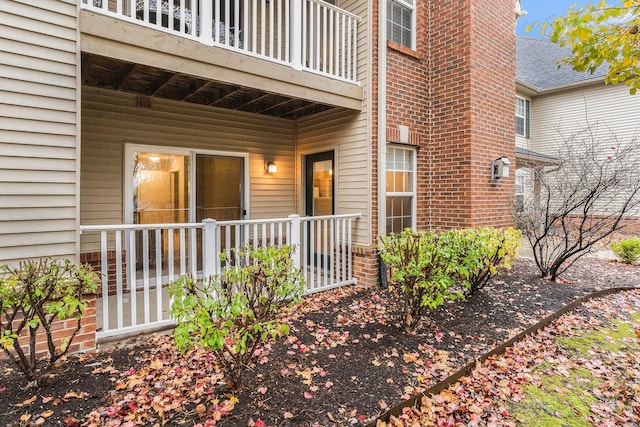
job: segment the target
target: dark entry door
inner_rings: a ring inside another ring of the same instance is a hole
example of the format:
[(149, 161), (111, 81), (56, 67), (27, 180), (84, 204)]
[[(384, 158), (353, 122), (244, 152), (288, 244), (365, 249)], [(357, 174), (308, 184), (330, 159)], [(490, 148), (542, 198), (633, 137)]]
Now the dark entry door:
[[(329, 151), (305, 156), (305, 214), (308, 216), (322, 216), (334, 214), (334, 151)], [(329, 254), (325, 254), (324, 248), (322, 244), (325, 240), (328, 230), (313, 228), (308, 222), (307, 229), (308, 242), (307, 255), (307, 261), (310, 262), (312, 256), (315, 261), (313, 264), (322, 267), (330, 264), (330, 259)]]

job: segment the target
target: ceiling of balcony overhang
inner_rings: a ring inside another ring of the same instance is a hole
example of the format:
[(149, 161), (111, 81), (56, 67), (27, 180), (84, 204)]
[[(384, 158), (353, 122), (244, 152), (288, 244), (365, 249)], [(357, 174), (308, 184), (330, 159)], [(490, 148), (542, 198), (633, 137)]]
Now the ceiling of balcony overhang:
[(237, 86), (138, 64), (131, 63), (82, 52), (82, 81), (84, 85), (121, 91), (145, 96), (162, 98), (247, 112), (288, 119), (296, 119), (321, 112), (335, 107), (307, 100), (284, 96), (253, 88)]

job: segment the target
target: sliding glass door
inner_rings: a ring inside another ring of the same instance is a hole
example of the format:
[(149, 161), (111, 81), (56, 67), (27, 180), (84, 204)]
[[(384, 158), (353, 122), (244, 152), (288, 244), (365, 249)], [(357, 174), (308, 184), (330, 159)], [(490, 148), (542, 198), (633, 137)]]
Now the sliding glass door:
[[(129, 177), (126, 186), (125, 216), (130, 224), (172, 224), (198, 222), (208, 218), (222, 221), (243, 219), (245, 215), (245, 171), (247, 156), (197, 152), (169, 148), (135, 145), (128, 145), (126, 152)], [(180, 235), (177, 230), (173, 231), (166, 227), (158, 227), (158, 231), (148, 231), (146, 247), (141, 242), (145, 241), (144, 232), (138, 232), (135, 240), (136, 268), (139, 273), (146, 258), (149, 267), (155, 268), (159, 252), (163, 271), (168, 269), (169, 264), (177, 265), (177, 258), (169, 260), (169, 255), (186, 251), (189, 265), (195, 265), (199, 271), (202, 255), (200, 230)], [(161, 233), (158, 239), (154, 233)]]

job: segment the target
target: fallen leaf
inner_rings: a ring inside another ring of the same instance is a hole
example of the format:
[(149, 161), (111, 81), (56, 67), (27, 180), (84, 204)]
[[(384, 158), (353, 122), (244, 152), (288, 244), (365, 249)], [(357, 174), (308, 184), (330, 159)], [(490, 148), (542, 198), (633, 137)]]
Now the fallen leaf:
[(42, 398), (42, 403), (45, 404), (51, 401), (52, 399), (53, 401), (53, 397), (49, 396), (45, 397)]
[(310, 393), (305, 391), (303, 395), (304, 395), (305, 399), (309, 399), (313, 398), (313, 395)]
[(40, 416), (44, 418), (49, 418), (52, 414), (53, 416), (54, 411), (52, 410), (48, 410), (41, 413)]
[(257, 390), (257, 392), (261, 394), (265, 394), (267, 392), (268, 388), (263, 386), (264, 387), (259, 387)]
[(28, 421), (31, 417), (32, 415), (28, 413), (26, 414), (24, 414), (20, 417), (20, 421)]
[(290, 412), (285, 412), (283, 415), (285, 419), (290, 419), (294, 417), (294, 415)]

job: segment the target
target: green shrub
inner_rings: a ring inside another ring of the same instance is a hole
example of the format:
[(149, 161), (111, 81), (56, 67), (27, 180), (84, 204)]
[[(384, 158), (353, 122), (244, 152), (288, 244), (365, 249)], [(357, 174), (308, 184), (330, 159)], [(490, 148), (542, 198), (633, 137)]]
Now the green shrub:
[(512, 261), (517, 258), (517, 251), (520, 246), (519, 240), (522, 235), (520, 231), (513, 228), (501, 230), (490, 227), (478, 227), (450, 231), (451, 237), (451, 244), (457, 246), (460, 256), (459, 280), (465, 285), (465, 295), (469, 296), (475, 293), (486, 285), (492, 276), (496, 274), (499, 268), (510, 268)]
[(617, 242), (612, 242), (610, 246), (616, 256), (623, 262), (628, 263), (632, 263), (640, 259), (640, 238), (635, 237)]
[(452, 289), (460, 272), (458, 261), (459, 255), (455, 246), (449, 243), (449, 236), (429, 231), (414, 231), (407, 229), (400, 234), (391, 233), (389, 236), (380, 236), (380, 256), (388, 268), (390, 277), (389, 290), (395, 297), (399, 304), (400, 322), (404, 330), (411, 330), (427, 310), (434, 309), (448, 300), (454, 300), (464, 297), (461, 293)]
[[(291, 246), (256, 248), (245, 247), (232, 251), (233, 259), (243, 261), (246, 265), (227, 268), (219, 275), (204, 280), (195, 278), (189, 275), (181, 277), (170, 285), (170, 293), (174, 300), (170, 311), (178, 324), (173, 334), (176, 345), (182, 351), (199, 344), (213, 351), (219, 364), (226, 373), (233, 387), (237, 389), (242, 388), (242, 374), (251, 362), (260, 343), (280, 335), (288, 335), (288, 325), (276, 322), (276, 316), (285, 306), (299, 301), (302, 294), (304, 281), (299, 271), (294, 267), (291, 256), (295, 248)], [(223, 253), (221, 260), (225, 263), (229, 262)]]
[[(98, 276), (86, 265), (78, 266), (71, 264), (69, 260), (62, 262), (50, 259), (21, 262), (18, 267), (0, 266), (0, 345), (9, 357), (32, 384), (40, 386), (46, 381), (49, 372), (56, 362), (68, 352), (71, 343), (80, 329), (82, 316), (86, 308), (82, 298), (84, 294), (95, 292), (99, 281)], [(52, 335), (52, 325), (58, 319), (76, 318), (75, 328), (57, 345)], [(36, 355), (36, 334), (43, 330), (46, 338), (48, 357), (38, 359)], [(28, 345), (21, 345), (18, 338), (24, 331), (28, 332)]]

